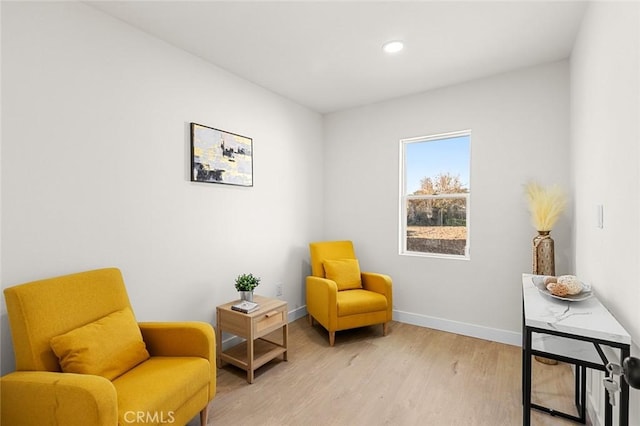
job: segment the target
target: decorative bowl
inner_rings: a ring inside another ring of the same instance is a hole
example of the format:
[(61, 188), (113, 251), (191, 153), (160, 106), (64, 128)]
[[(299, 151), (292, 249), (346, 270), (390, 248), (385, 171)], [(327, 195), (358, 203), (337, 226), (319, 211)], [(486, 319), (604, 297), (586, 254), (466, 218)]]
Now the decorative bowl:
[(587, 300), (593, 296), (591, 286), (581, 281), (579, 282), (582, 286), (582, 291), (579, 293), (574, 295), (558, 296), (551, 293), (546, 287), (544, 283), (546, 276), (537, 275), (533, 276), (532, 280), (539, 292), (543, 294), (559, 300), (574, 302), (579, 301)]

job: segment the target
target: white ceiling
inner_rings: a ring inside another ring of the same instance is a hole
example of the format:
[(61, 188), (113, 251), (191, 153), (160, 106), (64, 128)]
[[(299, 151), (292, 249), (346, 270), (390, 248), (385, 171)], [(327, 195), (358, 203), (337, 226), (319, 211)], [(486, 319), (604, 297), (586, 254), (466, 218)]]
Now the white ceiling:
[[(327, 113), (425, 91), (515, 69), (558, 60), (569, 56), (586, 6), (586, 2), (550, 1), (502, 1), (498, 2), (410, 1), (314, 1), (273, 2), (267, 1), (240, 2), (200, 1), (89, 1), (88, 4), (241, 77), (321, 113)], [(406, 48), (401, 52), (391, 56), (381, 52), (382, 43), (392, 39), (404, 40)]]

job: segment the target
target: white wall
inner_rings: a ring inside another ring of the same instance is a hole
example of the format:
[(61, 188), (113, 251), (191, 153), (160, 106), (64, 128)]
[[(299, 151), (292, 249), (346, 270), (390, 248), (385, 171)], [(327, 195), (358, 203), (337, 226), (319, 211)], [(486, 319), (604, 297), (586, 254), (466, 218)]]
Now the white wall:
[[(585, 15), (571, 58), (572, 181), (575, 195), (574, 228), (576, 274), (592, 283), (598, 296), (631, 335), (636, 345), (640, 341), (640, 219), (639, 213), (640, 203), (640, 65), (640, 7), (638, 3), (597, 2), (590, 5)], [(640, 424), (640, 392), (632, 389), (631, 424)], [(593, 401), (601, 401), (601, 375), (591, 376), (594, 385), (592, 391)], [(596, 207), (599, 203), (604, 206), (604, 228), (596, 228)], [(595, 406), (594, 424), (603, 424), (601, 407)], [(632, 352), (640, 357), (639, 347), (635, 346)]]
[[(251, 272), (263, 278), (257, 293), (275, 297), (275, 284), (282, 283), (291, 310), (304, 305), (303, 281), (308, 272), (308, 242), (322, 237), (322, 117), (143, 33), (79, 2), (2, 3), (2, 253), (2, 286), (99, 267), (116, 266), (122, 269), (135, 312), (140, 320), (198, 320), (215, 322), (215, 306), (238, 296), (232, 284), (237, 274)], [(189, 146), (188, 123), (192, 121), (254, 138), (254, 187), (250, 188), (189, 182)], [(2, 300), (2, 368), (5, 373), (13, 368), (5, 305)]]
[[(401, 320), (518, 344), (520, 325), (520, 273), (530, 269), (532, 229), (521, 186), (529, 179), (558, 184), (575, 191), (575, 213), (571, 208), (554, 230), (558, 274), (574, 271), (595, 285), (596, 291), (638, 342), (640, 338), (640, 312), (638, 195), (640, 188), (638, 26), (638, 4), (592, 5), (588, 10), (571, 62), (571, 117), (569, 113), (569, 74), (567, 62), (550, 64), (330, 115), (324, 120), (318, 115), (146, 35), (81, 3), (2, 3), (2, 92), (1, 223), (0, 275), (3, 287), (34, 279), (103, 266), (122, 268), (136, 313), (141, 320), (197, 319), (214, 322), (214, 306), (235, 297), (232, 281), (237, 274), (251, 271), (263, 277), (262, 293), (273, 296), (276, 283), (284, 283), (291, 310), (302, 306), (308, 241), (323, 238), (353, 238), (364, 269), (387, 272), (394, 278), (395, 316)], [(472, 128), (471, 261), (398, 256), (399, 139)], [(254, 137), (255, 187), (245, 188), (189, 183), (188, 124), (193, 121)], [(2, 373), (13, 368), (5, 307), (2, 301)], [(596, 204), (605, 205), (605, 228), (594, 228)], [(632, 419), (640, 420), (638, 395), (633, 392)]]
[[(531, 223), (524, 195), (524, 185), (530, 178), (546, 184), (556, 183), (569, 190), (569, 75), (568, 62), (562, 61), (369, 106), (328, 115), (325, 120), (325, 160), (324, 213), (326, 238), (353, 239), (364, 269), (387, 273), (393, 277), (395, 318), (404, 321), (520, 345), (521, 309), (521, 273), (531, 271), (531, 244), (536, 233)], [(442, 133), (471, 128), (471, 261), (403, 256), (398, 255), (399, 206), (399, 139)], [(556, 245), (557, 274), (571, 271), (570, 228), (567, 214), (552, 232)]]

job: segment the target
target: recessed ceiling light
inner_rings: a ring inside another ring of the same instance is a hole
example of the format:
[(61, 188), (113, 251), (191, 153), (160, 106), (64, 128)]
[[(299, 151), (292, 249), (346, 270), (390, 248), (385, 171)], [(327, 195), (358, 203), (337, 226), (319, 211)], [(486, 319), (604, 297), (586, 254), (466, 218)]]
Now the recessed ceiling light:
[(387, 53), (396, 53), (400, 51), (404, 48), (404, 43), (401, 41), (399, 41), (395, 40), (397, 41), (390, 41), (384, 44), (383, 46), (383, 50)]

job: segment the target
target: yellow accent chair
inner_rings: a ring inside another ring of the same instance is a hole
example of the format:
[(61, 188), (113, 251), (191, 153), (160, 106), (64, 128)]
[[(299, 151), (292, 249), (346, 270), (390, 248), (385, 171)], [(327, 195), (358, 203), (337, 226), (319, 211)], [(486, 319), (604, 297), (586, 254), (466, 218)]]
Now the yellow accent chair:
[(314, 325), (314, 319), (329, 332), (329, 345), (334, 347), (336, 331), (378, 324), (383, 325), (383, 335), (387, 334), (388, 322), (392, 320), (392, 279), (387, 275), (360, 271), (352, 241), (326, 241), (310, 243), (311, 276), (306, 277), (306, 301), (310, 324)]
[(215, 337), (213, 327), (206, 322), (136, 322), (120, 270), (111, 267), (37, 281), (4, 289), (17, 370), (0, 378), (0, 424), (10, 426), (93, 426), (185, 424), (199, 413), (202, 426), (207, 422), (208, 406), (216, 391)]

